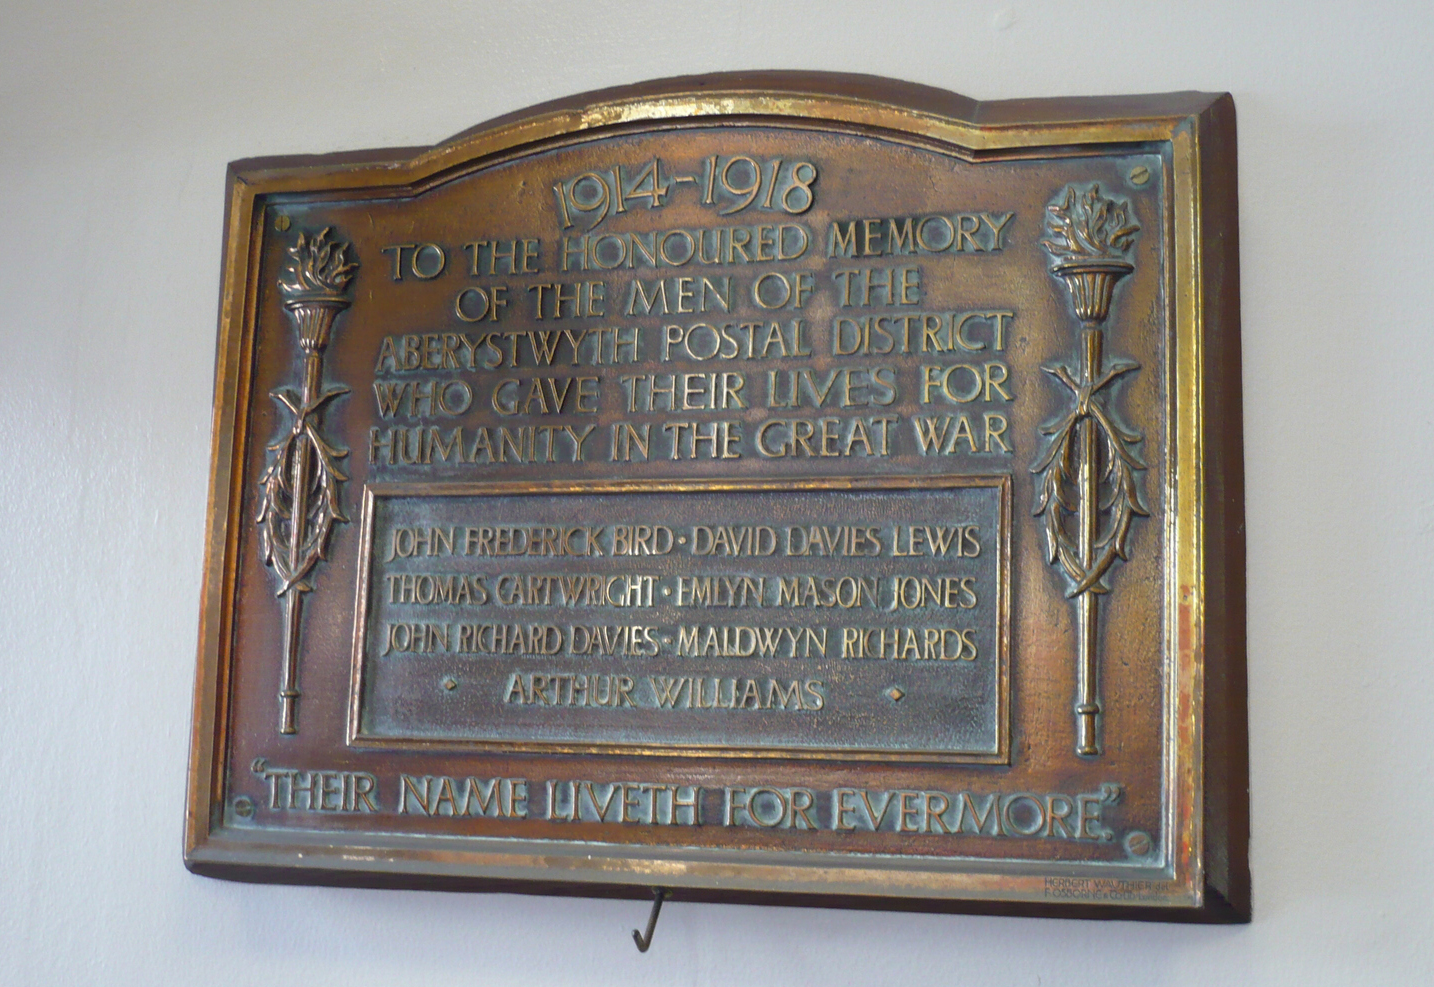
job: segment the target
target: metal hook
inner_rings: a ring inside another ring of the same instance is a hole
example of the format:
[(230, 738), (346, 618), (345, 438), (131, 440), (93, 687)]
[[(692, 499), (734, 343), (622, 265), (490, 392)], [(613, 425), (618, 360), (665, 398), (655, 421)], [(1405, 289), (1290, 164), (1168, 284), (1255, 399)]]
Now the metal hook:
[(645, 954), (650, 948), (655, 928), (666, 893), (663, 888), (653, 888), (654, 900), (647, 924), (645, 935), (635, 930), (631, 932), (638, 951)]

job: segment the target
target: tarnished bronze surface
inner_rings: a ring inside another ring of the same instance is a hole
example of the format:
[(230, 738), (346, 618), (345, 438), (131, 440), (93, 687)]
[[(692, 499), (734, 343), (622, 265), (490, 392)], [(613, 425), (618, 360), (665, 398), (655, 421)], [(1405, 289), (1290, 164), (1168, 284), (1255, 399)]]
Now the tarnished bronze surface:
[(239, 162), (232, 165), (216, 391), (214, 464), (186, 850), (192, 870), (246, 879), (484, 888), (683, 898), (1215, 920), (1247, 918), (1242, 509), (1233, 105), (1206, 94), (980, 104), (934, 90), (862, 77), (754, 73), (662, 82), (535, 107), (427, 149)]

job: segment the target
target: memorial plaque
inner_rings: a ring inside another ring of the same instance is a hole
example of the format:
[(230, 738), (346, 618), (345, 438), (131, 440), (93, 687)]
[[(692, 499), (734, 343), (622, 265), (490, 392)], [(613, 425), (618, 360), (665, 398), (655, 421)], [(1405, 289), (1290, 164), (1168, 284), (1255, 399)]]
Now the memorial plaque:
[(483, 889), (1016, 913), (1236, 921), (1248, 918), (1241, 460), (1234, 117), (1230, 98), (1203, 94), (979, 103), (936, 90), (866, 77), (760, 73), (673, 80), (545, 104), (425, 148), (235, 162), (230, 171), (215, 403), (213, 465), (185, 860), (198, 873), (249, 880)]

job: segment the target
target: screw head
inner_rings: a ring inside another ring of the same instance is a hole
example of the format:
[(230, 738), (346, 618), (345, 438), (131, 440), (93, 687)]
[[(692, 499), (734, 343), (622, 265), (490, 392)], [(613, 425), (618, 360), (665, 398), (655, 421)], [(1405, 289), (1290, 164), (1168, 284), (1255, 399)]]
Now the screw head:
[(1129, 178), (1132, 183), (1138, 186), (1143, 186), (1148, 182), (1151, 176), (1150, 170), (1144, 164), (1136, 167), (1129, 173)]
[(1134, 857), (1144, 857), (1152, 851), (1154, 845), (1151, 836), (1143, 831), (1133, 830), (1124, 837), (1124, 845), (1127, 852)]
[(255, 811), (255, 805), (253, 801), (246, 796), (240, 796), (234, 800), (233, 805), (234, 813), (241, 818), (247, 819), (253, 816)]
[(280, 232), (287, 231), (290, 227), (290, 220), (288, 216), (280, 214), (275, 218), (275, 228)]

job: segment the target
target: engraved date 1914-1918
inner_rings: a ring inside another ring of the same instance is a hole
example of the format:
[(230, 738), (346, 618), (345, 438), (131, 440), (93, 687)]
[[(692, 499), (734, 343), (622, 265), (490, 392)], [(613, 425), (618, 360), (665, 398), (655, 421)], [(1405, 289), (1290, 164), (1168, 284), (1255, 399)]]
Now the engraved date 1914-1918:
[(553, 186), (564, 230), (581, 224), (592, 230), (608, 218), (638, 206), (651, 210), (663, 207), (678, 189), (689, 184), (703, 206), (715, 208), (719, 215), (732, 215), (750, 207), (796, 215), (806, 212), (815, 202), (814, 186), (819, 171), (811, 161), (761, 160), (741, 154), (708, 156), (696, 174), (675, 174), (657, 157), (633, 166), (615, 165), (562, 179)]

